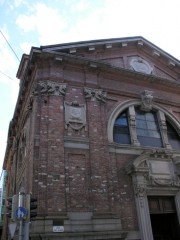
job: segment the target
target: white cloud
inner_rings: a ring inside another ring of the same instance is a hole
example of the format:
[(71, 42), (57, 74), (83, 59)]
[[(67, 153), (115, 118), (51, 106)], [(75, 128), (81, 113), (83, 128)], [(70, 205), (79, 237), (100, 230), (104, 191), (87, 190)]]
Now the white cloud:
[(21, 6), (21, 5), (25, 3), (25, 1), (23, 0), (9, 0), (11, 1), (7, 1), (7, 3), (11, 11), (12, 11), (16, 8)]
[(90, 5), (90, 2), (87, 0), (81, 0), (77, 2), (76, 0), (76, 4), (74, 6), (74, 11), (83, 11), (87, 10)]
[(14, 0), (14, 3), (15, 7), (19, 7), (24, 1), (25, 0)]
[[(179, 29), (180, 25), (178, 9), (180, 9), (180, 4), (179, 0), (174, 0), (173, 5), (168, 1), (165, 2), (161, 0), (157, 1), (153, 0), (151, 2), (142, 0), (132, 1), (134, 0), (105, 0), (102, 2), (97, 0), (97, 7), (88, 0), (67, 0), (62, 3), (60, 8), (56, 8), (50, 7), (44, 3), (36, 3), (35, 5), (31, 5), (31, 11), (26, 14), (19, 15), (16, 21), (17, 25), (26, 33), (31, 32), (37, 36), (39, 41), (40, 45), (54, 44), (57, 43), (78, 41), (96, 39), (135, 36), (140, 35), (157, 44), (167, 51), (171, 52), (177, 56), (177, 50), (170, 43), (174, 34), (175, 29)], [(175, 31), (176, 37), (173, 41), (177, 46), (180, 39), (180, 32)], [(168, 38), (170, 50), (166, 48), (168, 42), (163, 40)], [(169, 14), (170, 10), (173, 13), (170, 19)]]
[(20, 44), (20, 46), (22, 50), (23, 53), (28, 54), (30, 53), (31, 48), (33, 45), (33, 43), (28, 42), (24, 42)]
[(49, 7), (46, 5), (42, 3), (38, 3), (34, 6), (33, 11), (33, 13), (29, 15), (19, 15), (16, 21), (16, 23), (24, 32), (37, 31), (37, 32), (39, 36), (39, 40), (41, 44), (50, 44), (55, 43), (56, 39), (61, 37), (62, 32), (67, 26), (66, 20), (59, 13), (56, 9)]
[(21, 29), (25, 32), (34, 31), (36, 28), (36, 20), (37, 20), (35, 16), (31, 15), (32, 16), (28, 16), (21, 14), (23, 15), (19, 15), (16, 21), (16, 22)]
[(0, 5), (4, 5), (3, 4), (5, 0), (0, 0)]

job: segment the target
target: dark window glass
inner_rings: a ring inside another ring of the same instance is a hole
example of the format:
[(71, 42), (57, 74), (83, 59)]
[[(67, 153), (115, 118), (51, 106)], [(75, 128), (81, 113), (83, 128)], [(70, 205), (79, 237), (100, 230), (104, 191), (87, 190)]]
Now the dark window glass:
[(123, 144), (129, 144), (131, 143), (130, 138), (129, 128), (128, 123), (127, 115), (127, 111), (126, 111), (122, 113), (117, 117), (117, 119), (115, 120), (113, 132), (113, 136), (114, 142), (120, 143)]
[(169, 142), (173, 149), (180, 149), (180, 138), (176, 131), (170, 123), (166, 122), (167, 128), (167, 133)]
[(158, 123), (156, 113), (154, 112), (144, 112), (137, 108), (136, 111), (136, 125), (137, 137), (141, 145), (146, 146), (158, 147), (162, 147), (162, 141)]

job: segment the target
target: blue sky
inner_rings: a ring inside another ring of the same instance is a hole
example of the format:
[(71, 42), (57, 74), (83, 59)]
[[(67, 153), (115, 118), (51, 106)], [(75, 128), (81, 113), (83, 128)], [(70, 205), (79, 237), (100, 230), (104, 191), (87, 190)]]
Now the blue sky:
[(135, 36), (142, 36), (176, 58), (180, 60), (180, 16), (179, 12), (180, 8), (180, 0), (174, 0), (103, 0), (44, 0), (40, 1), (36, 0), (0, 0), (0, 94), (0, 107), (1, 111), (0, 120), (0, 172), (3, 164), (9, 121), (12, 119), (18, 92), (19, 80), (15, 78), (20, 62), (9, 47), (3, 36), (4, 35), (20, 59), (23, 53), (29, 54), (32, 45), (38, 47), (42, 45), (56, 44), (66, 42), (80, 41), (87, 40)]

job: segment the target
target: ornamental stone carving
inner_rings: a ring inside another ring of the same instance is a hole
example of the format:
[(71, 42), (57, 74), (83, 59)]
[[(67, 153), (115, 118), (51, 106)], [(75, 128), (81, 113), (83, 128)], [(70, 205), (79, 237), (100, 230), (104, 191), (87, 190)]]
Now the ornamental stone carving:
[(131, 139), (132, 144), (136, 146), (140, 146), (140, 144), (137, 138), (136, 128), (136, 124), (135, 113), (134, 106), (130, 106), (128, 110), (128, 117), (130, 128), (129, 128), (131, 135), (130, 133)]
[(168, 159), (163, 158), (159, 159), (159, 158), (155, 159), (150, 159), (149, 162), (149, 177), (150, 183), (153, 187), (153, 185), (160, 186), (174, 186), (179, 187), (180, 185), (180, 180), (178, 176), (175, 171), (175, 167), (171, 158), (166, 158)]
[(167, 179), (155, 177), (153, 176), (151, 176), (150, 179), (151, 180), (151, 184), (155, 186), (160, 186), (158, 187), (163, 186), (165, 187), (166, 186), (172, 187), (172, 186), (176, 187), (180, 187), (180, 179), (178, 177), (174, 178)]
[(171, 149), (172, 148), (170, 144), (169, 143), (167, 132), (167, 127), (165, 115), (162, 111), (158, 111), (158, 117), (160, 128), (162, 134), (163, 142), (165, 146), (167, 149)]
[(141, 239), (151, 240), (153, 239), (148, 201), (148, 196), (153, 195), (158, 195), (162, 196), (170, 194), (174, 196), (176, 192), (175, 202), (176, 200), (177, 213), (180, 213), (179, 209), (180, 185), (179, 171), (178, 170), (180, 163), (180, 155), (169, 150), (165, 149), (155, 149), (151, 150), (147, 150), (141, 153), (140, 155), (127, 165), (126, 170), (127, 174), (131, 175), (133, 184), (137, 214), (139, 222), (139, 226), (141, 234)]
[(139, 72), (147, 74), (151, 74), (153, 69), (149, 63), (140, 57), (134, 57), (136, 58), (132, 58), (130, 61), (130, 65), (134, 71), (135, 70), (137, 72)]
[[(165, 152), (168, 150), (153, 150), (151, 151), (146, 151), (139, 156), (139, 157), (134, 160), (134, 162), (127, 165), (126, 169), (127, 173), (132, 175), (137, 173), (137, 172), (141, 175), (139, 176), (144, 176), (144, 180), (146, 181), (148, 187), (154, 187), (152, 186), (161, 187), (167, 187), (169, 186), (180, 187), (179, 168), (178, 170), (179, 163), (177, 160), (177, 156), (174, 158), (172, 153)], [(134, 185), (136, 194), (143, 193), (143, 190), (139, 187), (141, 186), (142, 188), (142, 184), (140, 182)]]
[(151, 111), (152, 107), (153, 99), (153, 92), (148, 90), (144, 90), (141, 94), (141, 99), (142, 101), (141, 106), (141, 110), (144, 111)]
[(32, 110), (33, 106), (33, 96), (30, 96), (27, 106), (26, 112), (27, 111), (28, 112)]
[(64, 102), (65, 112), (65, 128), (67, 129), (69, 125), (73, 130), (80, 131), (84, 126), (86, 131), (86, 106), (84, 104), (80, 104), (76, 101), (72, 101), (74, 102)]
[(107, 99), (107, 93), (104, 91), (100, 89), (96, 89), (84, 88), (84, 92), (86, 100), (87, 99), (89, 99), (93, 101), (99, 101), (105, 103)]
[(64, 96), (66, 91), (66, 86), (65, 84), (61, 84), (49, 81), (45, 82), (41, 81), (41, 83), (40, 81), (34, 89), (33, 92), (34, 97), (35, 96), (39, 95), (37, 94), (44, 95), (51, 95), (60, 96)]
[(146, 185), (142, 184), (136, 184), (138, 183), (134, 184), (134, 191), (136, 196), (140, 197), (144, 197), (147, 191), (147, 189)]

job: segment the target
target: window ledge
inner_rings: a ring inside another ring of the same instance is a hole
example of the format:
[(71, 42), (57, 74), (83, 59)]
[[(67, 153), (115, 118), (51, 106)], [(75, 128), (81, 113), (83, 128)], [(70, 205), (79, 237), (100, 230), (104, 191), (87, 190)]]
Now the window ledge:
[(139, 155), (146, 150), (154, 149), (158, 149), (163, 150), (163, 149), (169, 152), (175, 153), (179, 153), (180, 151), (166, 148), (151, 147), (150, 145), (150, 147), (142, 146), (135, 146), (126, 144), (110, 143), (109, 144), (109, 152), (112, 153), (119, 153), (128, 154)]

